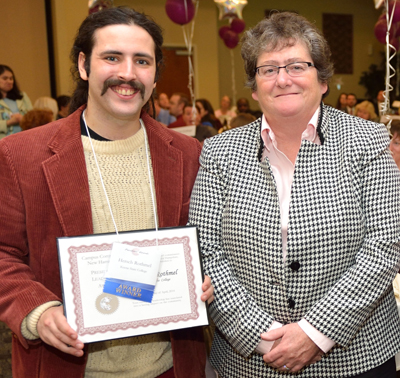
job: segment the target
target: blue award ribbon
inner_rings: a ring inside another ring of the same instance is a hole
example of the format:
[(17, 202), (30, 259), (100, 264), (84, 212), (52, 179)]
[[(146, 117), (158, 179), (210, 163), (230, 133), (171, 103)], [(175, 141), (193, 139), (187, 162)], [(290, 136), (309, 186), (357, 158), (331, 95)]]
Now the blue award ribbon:
[(103, 290), (103, 292), (127, 298), (134, 299), (146, 302), (151, 303), (153, 297), (155, 286), (141, 283), (128, 281), (109, 278), (106, 278)]

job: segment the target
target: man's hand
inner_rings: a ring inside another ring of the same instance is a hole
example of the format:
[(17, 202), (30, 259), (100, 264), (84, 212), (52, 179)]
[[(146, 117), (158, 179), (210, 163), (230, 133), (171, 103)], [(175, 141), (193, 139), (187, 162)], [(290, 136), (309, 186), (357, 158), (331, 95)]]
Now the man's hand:
[(79, 357), (83, 356), (83, 350), (84, 344), (78, 340), (78, 334), (71, 328), (67, 322), (67, 320), (63, 314), (63, 306), (59, 306), (57, 307), (52, 307), (46, 310), (41, 316), (37, 324), (37, 330), (41, 340), (65, 353)]
[(262, 339), (268, 341), (278, 340), (281, 339), (280, 342), (275, 343), (271, 351), (263, 356), (263, 360), (269, 365), (281, 371), (289, 371), (294, 373), (300, 370), (305, 366), (312, 364), (320, 360), (323, 353), (318, 347), (306, 334), (296, 322), (268, 332), (261, 335)]
[(204, 281), (202, 285), (203, 295), (202, 293), (201, 299), (204, 303), (206, 300), (209, 305), (214, 299), (214, 294), (213, 296), (214, 291), (214, 287), (212, 286), (210, 277), (206, 275)]

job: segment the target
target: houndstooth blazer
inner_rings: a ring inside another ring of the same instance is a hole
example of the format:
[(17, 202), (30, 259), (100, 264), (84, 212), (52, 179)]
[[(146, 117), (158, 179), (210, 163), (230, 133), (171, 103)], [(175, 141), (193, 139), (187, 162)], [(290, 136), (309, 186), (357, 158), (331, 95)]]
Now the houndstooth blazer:
[(209, 275), (215, 288), (215, 299), (209, 308), (217, 328), (210, 358), (212, 364), (223, 378), (244, 378), (289, 376), (268, 367), (254, 350), (260, 341), (260, 334), (268, 330), (274, 320), (286, 324), (304, 319), (337, 343), (320, 361), (303, 369), (296, 377), (335, 378), (352, 376), (369, 370), (383, 363), (400, 350), (400, 323), (391, 282), (399, 269), (400, 247), (400, 175), (388, 149), (389, 138), (384, 126), (354, 117), (322, 104), (317, 130), (321, 141), (319, 146), (303, 139), (296, 162), (290, 202), (286, 262), (282, 258), (280, 210), (276, 185), (268, 159), (259, 162), (263, 146), (260, 134), (261, 118), (246, 126), (223, 133), (206, 141), (200, 159), (201, 167), (192, 193), (189, 217), (190, 224), (198, 226), (205, 273)]

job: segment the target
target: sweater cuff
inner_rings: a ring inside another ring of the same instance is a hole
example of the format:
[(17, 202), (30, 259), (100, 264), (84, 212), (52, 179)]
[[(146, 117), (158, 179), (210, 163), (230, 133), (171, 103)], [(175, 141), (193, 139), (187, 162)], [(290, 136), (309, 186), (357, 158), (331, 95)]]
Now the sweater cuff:
[(43, 304), (39, 306), (30, 312), (23, 320), (21, 326), (21, 332), (24, 338), (28, 340), (35, 340), (39, 338), (39, 335), (37, 331), (37, 324), (42, 314), (48, 309), (52, 307), (56, 307), (62, 305), (62, 303), (58, 301), (51, 301)]

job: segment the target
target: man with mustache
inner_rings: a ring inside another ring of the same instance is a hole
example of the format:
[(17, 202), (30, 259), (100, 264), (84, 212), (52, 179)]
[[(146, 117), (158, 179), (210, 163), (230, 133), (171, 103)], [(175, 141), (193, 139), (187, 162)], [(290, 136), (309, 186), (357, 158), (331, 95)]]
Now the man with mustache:
[[(146, 111), (163, 62), (161, 47), (163, 40), (160, 27), (144, 15), (128, 8), (111, 8), (91, 15), (81, 24), (71, 54), (75, 70), (76, 88), (71, 101), (71, 116), (37, 129), (6, 138), (0, 142), (0, 180), (2, 184), (2, 196), (0, 206), (0, 319), (8, 324), (13, 334), (13, 378), (48, 377), (120, 377), (204, 377), (205, 354), (200, 329), (184, 329), (168, 333), (147, 335), (84, 345), (67, 322), (63, 311), (56, 241), (56, 237), (115, 232), (111, 208), (119, 231), (142, 229), (177, 226), (186, 224), (191, 190), (198, 168), (200, 145), (196, 140), (166, 129), (148, 115)], [(213, 289), (207, 277), (203, 286), (202, 300), (213, 300)], [(156, 206), (152, 202), (151, 191), (155, 192)]]

